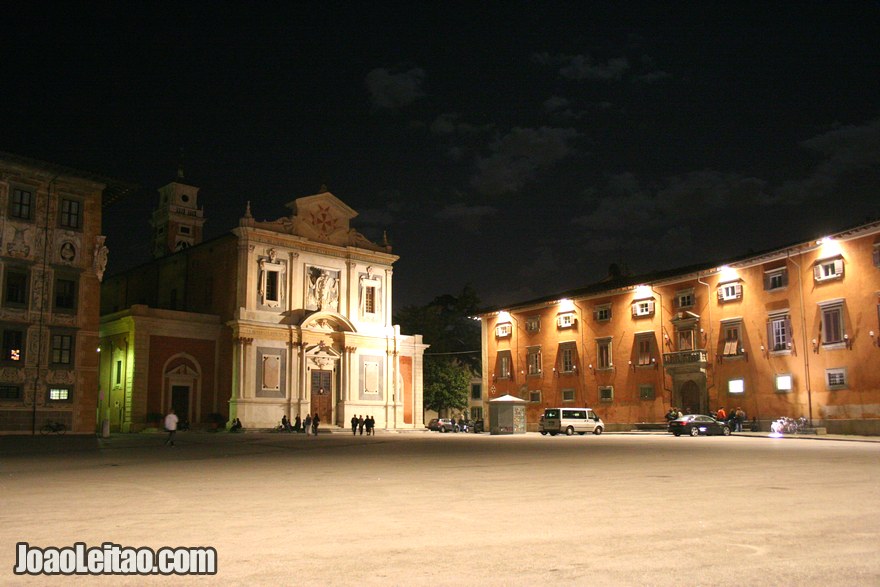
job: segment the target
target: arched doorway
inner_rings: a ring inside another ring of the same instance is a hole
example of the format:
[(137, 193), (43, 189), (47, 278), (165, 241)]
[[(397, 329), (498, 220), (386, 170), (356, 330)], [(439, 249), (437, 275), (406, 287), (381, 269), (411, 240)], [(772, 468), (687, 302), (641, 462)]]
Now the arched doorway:
[(681, 405), (680, 410), (686, 414), (698, 414), (702, 412), (700, 397), (700, 390), (698, 385), (692, 380), (687, 380), (682, 384), (679, 392)]

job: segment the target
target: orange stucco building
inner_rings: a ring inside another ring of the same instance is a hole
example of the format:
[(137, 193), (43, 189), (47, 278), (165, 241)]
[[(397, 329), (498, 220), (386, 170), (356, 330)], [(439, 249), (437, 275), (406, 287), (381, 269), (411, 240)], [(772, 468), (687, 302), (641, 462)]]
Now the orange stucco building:
[(880, 222), (872, 222), (825, 237), (738, 259), (641, 276), (614, 276), (587, 287), (487, 311), (481, 315), (484, 400), (509, 394), (528, 400), (528, 429), (535, 430), (545, 407), (590, 406), (608, 423), (608, 429), (631, 429), (640, 423), (661, 423), (670, 405), (692, 413), (707, 413), (720, 407), (741, 408), (767, 430), (770, 421), (782, 416), (810, 418), (814, 426), (838, 433), (880, 434), (880, 308)]

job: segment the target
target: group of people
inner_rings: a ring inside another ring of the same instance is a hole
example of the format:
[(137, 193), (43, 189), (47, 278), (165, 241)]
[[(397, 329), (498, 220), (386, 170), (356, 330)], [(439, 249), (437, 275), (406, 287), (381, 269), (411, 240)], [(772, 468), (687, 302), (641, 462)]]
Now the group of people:
[(282, 417), (280, 429), (285, 432), (296, 433), (304, 432), (308, 435), (317, 435), (320, 422), (320, 417), (317, 412), (312, 416), (307, 414), (303, 421), (298, 414), (292, 424), (286, 414)]
[(366, 435), (371, 436), (375, 436), (375, 420), (371, 415), (366, 418), (363, 416), (354, 415), (350, 421), (353, 436), (358, 434), (363, 435), (366, 429)]

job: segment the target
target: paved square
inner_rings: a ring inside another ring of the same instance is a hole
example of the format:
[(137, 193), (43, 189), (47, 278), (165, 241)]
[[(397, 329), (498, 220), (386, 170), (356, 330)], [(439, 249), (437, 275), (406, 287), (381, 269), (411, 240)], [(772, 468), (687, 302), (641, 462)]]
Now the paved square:
[(106, 440), (80, 437), (0, 438), (0, 476), (4, 498), (0, 582), (16, 584), (70, 583), (75, 579), (13, 576), (16, 541), (39, 546), (67, 546), (79, 541), (95, 547), (108, 540), (124, 546), (212, 546), (218, 550), (218, 577), (109, 577), (86, 579), (87, 584), (206, 584), (441, 585), (605, 584), (610, 585), (880, 585), (880, 509), (880, 444), (824, 440), (615, 434), (582, 437), (500, 436), (416, 432), (365, 437), (334, 433), (313, 437), (265, 433), (228, 434), (180, 433), (175, 448), (163, 446), (163, 435), (119, 435)]

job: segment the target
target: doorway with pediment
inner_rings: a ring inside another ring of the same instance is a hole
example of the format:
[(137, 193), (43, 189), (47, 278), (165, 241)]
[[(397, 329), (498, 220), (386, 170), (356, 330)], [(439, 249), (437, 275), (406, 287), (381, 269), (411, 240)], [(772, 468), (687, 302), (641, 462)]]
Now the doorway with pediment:
[(335, 424), (334, 407), (340, 393), (339, 378), (339, 369), (341, 354), (322, 340), (318, 344), (305, 348), (306, 386), (309, 404), (309, 413), (313, 416), (317, 414), (322, 424), (326, 425)]

